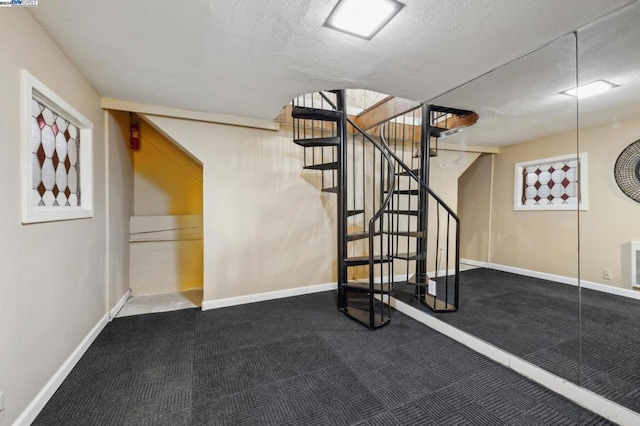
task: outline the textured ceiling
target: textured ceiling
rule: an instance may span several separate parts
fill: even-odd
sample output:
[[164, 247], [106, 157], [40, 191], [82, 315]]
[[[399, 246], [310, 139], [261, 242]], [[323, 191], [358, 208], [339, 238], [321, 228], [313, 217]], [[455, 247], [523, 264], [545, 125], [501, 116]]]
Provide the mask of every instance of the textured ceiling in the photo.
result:
[[[501, 67], [433, 100], [435, 104], [468, 109], [478, 112], [481, 117], [477, 124], [466, 130], [470, 145], [497, 146], [508, 145], [553, 134], [575, 130], [577, 122], [583, 128], [606, 124], [614, 125], [621, 121], [640, 116], [640, 23], [640, 2], [636, 2], [577, 31], [577, 40], [573, 34], [560, 38], [532, 53]], [[559, 93], [576, 86], [576, 77], [580, 85], [602, 79], [613, 83], [619, 86], [603, 94], [579, 100]]]
[[405, 0], [406, 7], [370, 42], [325, 28], [321, 25], [338, 0], [58, 0], [40, 2], [40, 6], [29, 10], [102, 96], [184, 109], [270, 119], [294, 96], [322, 89], [363, 88], [416, 100], [427, 100], [536, 48], [630, 2], [626, 0]]

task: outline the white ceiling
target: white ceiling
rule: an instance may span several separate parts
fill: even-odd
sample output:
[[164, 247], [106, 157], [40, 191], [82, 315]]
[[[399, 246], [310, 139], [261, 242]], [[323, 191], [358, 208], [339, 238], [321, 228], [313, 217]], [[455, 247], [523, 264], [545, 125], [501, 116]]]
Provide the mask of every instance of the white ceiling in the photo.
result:
[[338, 0], [58, 0], [40, 2], [38, 7], [29, 10], [102, 96], [163, 106], [268, 119], [274, 118], [290, 99], [298, 95], [323, 89], [346, 88], [363, 88], [416, 100], [428, 100], [544, 44], [630, 2], [626, 0], [404, 0], [406, 7], [371, 41], [355, 38], [321, 26]]

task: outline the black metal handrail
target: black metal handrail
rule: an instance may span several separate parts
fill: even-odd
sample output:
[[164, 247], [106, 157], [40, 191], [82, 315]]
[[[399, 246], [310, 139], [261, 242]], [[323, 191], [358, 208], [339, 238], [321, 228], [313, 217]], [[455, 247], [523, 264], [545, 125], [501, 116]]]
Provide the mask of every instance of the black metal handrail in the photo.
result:
[[[379, 235], [376, 231], [376, 223], [380, 222], [380, 231], [384, 228], [383, 216], [388, 210], [389, 206], [393, 201], [393, 190], [395, 186], [395, 165], [388, 149], [373, 138], [348, 117], [345, 112], [344, 116], [346, 122], [353, 127], [354, 133], [361, 137], [372, 145], [380, 154], [380, 169], [381, 177], [380, 193], [387, 193], [386, 197], [381, 198], [378, 208], [373, 212], [368, 224], [368, 260], [369, 276], [369, 319], [370, 325], [375, 324], [374, 318], [376, 313], [374, 308], [375, 280], [375, 266], [376, 262], [375, 257], [375, 238]], [[385, 244], [380, 233], [380, 257], [390, 259], [394, 251], [393, 242], [393, 238], [387, 238], [386, 254], [384, 248]], [[326, 101], [328, 105], [337, 110], [337, 106], [324, 92], [319, 92], [320, 96]], [[384, 269], [383, 262], [379, 262], [380, 266], [380, 288], [384, 288]], [[390, 293], [392, 269], [387, 270], [389, 291], [386, 293]], [[387, 180], [384, 179], [384, 170], [382, 158], [386, 160], [386, 168]], [[383, 300], [380, 313], [381, 317], [384, 317], [385, 304]], [[380, 296], [384, 299], [384, 291]], [[374, 157], [374, 170], [375, 168], [375, 155]], [[383, 187], [386, 180], [386, 188]]]
[[[395, 160], [397, 166], [403, 170], [403, 174], [409, 177], [418, 184], [420, 188], [434, 200], [438, 206], [445, 210], [448, 214], [447, 221], [447, 233], [446, 248], [447, 266], [449, 262], [450, 230], [450, 217], [455, 223], [455, 251], [454, 284], [454, 303], [457, 309], [458, 294], [459, 274], [460, 261], [459, 263], [460, 247], [460, 220], [456, 213], [436, 194], [422, 178], [415, 174], [413, 170], [403, 162], [403, 161], [390, 147], [384, 135], [386, 123], [383, 123], [380, 127], [380, 138], [382, 143], [391, 157]], [[436, 278], [438, 277], [439, 265], [437, 252], [439, 248], [440, 241], [440, 210], [436, 210], [436, 226], [437, 230], [436, 239], [436, 251], [435, 268]], [[422, 149], [429, 149], [429, 142], [423, 143]], [[448, 292], [448, 288], [446, 288], [445, 305], [447, 304]], [[422, 126], [429, 126], [429, 123], [422, 122]], [[429, 131], [425, 132], [428, 138]], [[428, 230], [428, 218], [426, 218], [427, 225]], [[446, 281], [448, 284], [448, 275]], [[424, 248], [426, 252], [426, 244]], [[425, 215], [425, 212], [420, 213]]]

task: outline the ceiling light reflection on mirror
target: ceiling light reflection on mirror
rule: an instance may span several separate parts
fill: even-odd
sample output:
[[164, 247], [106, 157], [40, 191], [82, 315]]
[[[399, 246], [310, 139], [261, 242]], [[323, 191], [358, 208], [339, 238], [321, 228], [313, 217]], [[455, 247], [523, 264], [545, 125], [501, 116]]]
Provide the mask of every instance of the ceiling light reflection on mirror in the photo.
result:
[[603, 80], [598, 80], [596, 81], [561, 92], [561, 94], [567, 95], [573, 97], [577, 97], [578, 99], [582, 99], [601, 94], [606, 92], [613, 88], [618, 87], [618, 86], [610, 82]]
[[362, 38], [366, 39], [370, 39], [386, 25], [405, 5], [395, 0], [341, 0], [333, 10], [327, 19], [324, 25], [330, 28]]

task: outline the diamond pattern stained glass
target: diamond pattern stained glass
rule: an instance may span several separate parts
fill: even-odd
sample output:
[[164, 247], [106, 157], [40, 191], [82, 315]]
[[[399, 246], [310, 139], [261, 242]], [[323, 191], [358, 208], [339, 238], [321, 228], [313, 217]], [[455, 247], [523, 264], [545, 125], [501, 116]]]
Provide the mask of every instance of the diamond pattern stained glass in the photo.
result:
[[521, 194], [521, 201], [523, 205], [528, 206], [555, 205], [578, 205], [578, 172], [577, 174], [578, 160], [575, 158], [567, 158], [567, 159], [544, 164], [530, 165], [522, 169], [523, 177], [523, 186]]
[[78, 158], [80, 143], [80, 134], [77, 127], [59, 115], [53, 110], [35, 99], [32, 99], [32, 131], [32, 174], [33, 178], [32, 205], [44, 207], [80, 207], [79, 167]]

